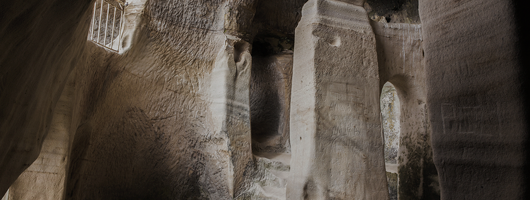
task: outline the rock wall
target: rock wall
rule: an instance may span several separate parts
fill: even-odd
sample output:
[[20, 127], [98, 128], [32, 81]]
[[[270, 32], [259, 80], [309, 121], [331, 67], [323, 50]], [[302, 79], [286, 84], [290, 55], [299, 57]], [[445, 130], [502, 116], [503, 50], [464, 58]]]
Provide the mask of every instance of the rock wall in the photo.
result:
[[398, 155], [399, 199], [439, 199], [438, 175], [433, 163], [431, 143], [431, 132], [427, 106], [427, 94], [425, 70], [425, 59], [423, 53], [422, 25], [416, 24], [390, 23], [372, 21], [372, 26], [376, 35], [380, 80], [381, 88], [387, 81], [395, 85], [398, 95], [401, 109], [400, 122], [400, 147]]
[[285, 52], [277, 55], [259, 56], [253, 56], [252, 75], [250, 89], [250, 97], [252, 132], [252, 138], [253, 142], [252, 146], [254, 154], [258, 154], [262, 152], [275, 153], [290, 153], [289, 128], [290, 103], [291, 93], [291, 83], [293, 60], [293, 56], [292, 52]]
[[45, 139], [39, 156], [33, 164], [24, 171], [12, 185], [7, 195], [9, 199], [32, 199], [51, 200], [62, 199], [64, 193], [65, 181], [67, 174], [67, 166], [70, 150], [70, 144], [73, 137], [71, 129], [71, 123], [74, 99], [75, 79], [75, 73], [71, 73], [60, 97], [53, 115], [48, 134]]
[[422, 23], [428, 96], [427, 100], [432, 128], [434, 160], [440, 176], [441, 199], [525, 199], [523, 195], [528, 186], [524, 176], [528, 168], [524, 164], [528, 152], [526, 143], [528, 139], [527, 122], [524, 110], [525, 106], [521, 88], [526, 78], [521, 79], [521, 69], [527, 67], [520, 65], [521, 58], [517, 49], [518, 37], [513, 1], [482, 1], [478, 0], [458, 1], [441, 0], [443, 1], [420, 1], [419, 8]]
[[393, 23], [421, 24], [419, 13], [418, 15], [418, 4], [419, 0], [367, 0], [364, 6], [366, 9], [370, 18], [376, 21]]
[[174, 1], [149, 1], [146, 5], [142, 22], [135, 35], [131, 49], [122, 55], [109, 54], [92, 45], [91, 63], [77, 71], [81, 83], [77, 89], [79, 97], [78, 127], [73, 145], [67, 189], [67, 199], [121, 199], [140, 198], [163, 199], [201, 198], [206, 199], [229, 199], [243, 196], [249, 187], [248, 178], [253, 167], [250, 145], [249, 84], [251, 60], [248, 43], [235, 36], [245, 37], [246, 33], [238, 32], [241, 27], [230, 21], [239, 19], [240, 25], [247, 23], [246, 10], [237, 6], [247, 7], [253, 2], [199, 1], [188, 2]]
[[2, 49], [0, 53], [0, 112], [0, 191], [2, 195], [22, 172], [32, 164], [38, 156], [46, 136], [49, 132], [53, 114], [68, 76], [73, 69], [84, 64], [85, 57], [83, 47], [86, 42], [89, 22], [90, 8], [90, 1], [75, 1], [53, 0], [44, 1], [34, 0], [27, 1], [0, 1], [0, 45]]
[[[126, 14], [126, 19], [134, 23], [125, 25], [126, 35], [123, 39], [124, 50], [122, 55], [111, 53], [86, 40], [87, 23], [83, 23], [82, 30], [66, 36], [83, 41], [72, 48], [86, 53], [72, 57], [79, 57], [74, 75], [76, 80], [70, 131], [62, 137], [60, 144], [72, 148], [65, 150], [72, 153], [63, 156], [69, 162], [53, 162], [48, 164], [67, 170], [65, 193], [67, 199], [86, 199], [144, 197], [159, 199], [170, 198], [208, 198], [221, 199], [246, 197], [251, 184], [249, 177], [254, 168], [252, 153], [250, 147], [249, 81], [252, 61], [248, 41], [253, 29], [249, 27], [254, 16], [255, 1], [160, 2], [150, 1], [143, 12], [135, 3]], [[41, 184], [22, 185], [36, 179], [47, 181], [54, 179], [42, 174], [33, 174], [30, 168], [20, 179], [12, 191], [22, 191], [29, 188], [37, 189], [45, 187]], [[82, 15], [74, 20], [90, 22], [91, 4], [86, 4]], [[59, 196], [64, 187], [57, 186], [54, 190], [47, 191], [46, 195]], [[287, 142], [286, 127], [281, 130], [283, 143]], [[297, 22], [283, 26], [293, 30]], [[33, 194], [27, 193], [18, 196], [25, 199]], [[284, 97], [283, 104], [288, 104], [288, 97]], [[6, 188], [11, 184], [9, 180], [5, 179]], [[290, 83], [286, 82], [282, 88], [288, 88]], [[38, 147], [32, 155], [38, 155]], [[40, 155], [46, 156], [47, 149]], [[15, 179], [18, 173], [11, 173]], [[288, 109], [283, 109], [284, 117]], [[287, 58], [287, 70], [290, 62]]]
[[[346, 0], [272, 1], [240, 0], [132, 1], [127, 10], [120, 52], [110, 52], [87, 40], [93, 1], [38, 0], [0, 2], [0, 180], [0, 194], [10, 188], [8, 198], [13, 199], [381, 199], [387, 198], [378, 98], [383, 84], [388, 81], [395, 85], [401, 104], [398, 179], [400, 199], [522, 199], [527, 195], [527, 139], [528, 107], [522, 93], [526, 90], [522, 29], [521, 12], [512, 1], [447, 0], [435, 1], [396, 0], [378, 1]], [[414, 9], [419, 3], [419, 17]]]

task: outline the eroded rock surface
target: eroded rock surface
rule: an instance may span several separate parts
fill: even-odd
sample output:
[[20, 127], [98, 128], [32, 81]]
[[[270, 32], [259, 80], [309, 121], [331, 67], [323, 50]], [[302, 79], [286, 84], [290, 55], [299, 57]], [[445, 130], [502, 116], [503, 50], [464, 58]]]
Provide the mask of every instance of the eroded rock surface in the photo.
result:
[[43, 142], [49, 131], [53, 114], [62, 91], [66, 83], [67, 77], [74, 68], [84, 65], [85, 56], [83, 47], [86, 42], [86, 36], [89, 24], [87, 20], [90, 12], [88, 1], [70, 1], [52, 0], [46, 1], [31, 0], [27, 1], [0, 1], [0, 45], [2, 49], [0, 56], [0, 181], [0, 193], [4, 193], [23, 171], [31, 165], [39, 155]]
[[10, 188], [7, 198], [12, 199], [382, 199], [388, 199], [380, 115], [379, 95], [385, 82], [394, 83], [400, 104], [398, 148], [394, 179], [400, 199], [524, 199], [528, 183], [524, 177], [527, 164], [527, 119], [523, 109], [521, 57], [517, 50], [519, 21], [514, 18], [514, 1], [356, 0], [132, 0], [127, 4], [120, 0], [112, 0], [110, 4], [125, 8], [123, 32], [114, 43], [121, 46], [117, 52], [110, 51], [86, 39], [93, 12], [94, 1], [28, 0], [0, 2], [0, 149], [0, 194]]
[[302, 19], [296, 31], [291, 108], [291, 143], [292, 147], [291, 174], [287, 192], [287, 199], [388, 199], [384, 169], [383, 149], [380, 126], [379, 105], [379, 81], [375, 35], [372, 30], [365, 10], [354, 1], [349, 3], [323, 0], [313, 0], [304, 5]]
[[526, 199], [525, 191], [529, 187], [524, 175], [528, 168], [524, 163], [527, 158], [528, 150], [527, 144], [528, 126], [524, 112], [525, 105], [523, 99], [520, 75], [522, 66], [516, 45], [518, 41], [512, 1], [448, 1], [420, 1], [420, 15], [422, 19], [428, 94], [428, 105], [433, 134], [434, 160], [440, 174], [440, 184], [443, 199]]
[[423, 41], [422, 36], [423, 30], [421, 25], [401, 23], [394, 23], [378, 22], [372, 21], [372, 26], [376, 35], [380, 81], [381, 87], [387, 82], [392, 83], [396, 88], [400, 104], [400, 114], [399, 118], [400, 130], [399, 148], [398, 152], [397, 169], [399, 184], [398, 192], [401, 199], [439, 199], [438, 174], [434, 165], [432, 156], [431, 139], [431, 130], [428, 116], [426, 79], [424, 63], [425, 59], [423, 53]]

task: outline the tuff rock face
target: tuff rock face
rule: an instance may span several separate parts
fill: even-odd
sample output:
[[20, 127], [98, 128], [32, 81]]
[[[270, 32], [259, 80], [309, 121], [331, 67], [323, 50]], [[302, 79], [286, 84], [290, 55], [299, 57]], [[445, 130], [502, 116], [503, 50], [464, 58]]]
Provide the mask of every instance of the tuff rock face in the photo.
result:
[[[117, 35], [108, 37], [120, 50], [113, 51], [98, 44], [87, 35], [95, 24], [104, 21], [94, 14], [94, 7], [103, 1], [27, 0], [0, 2], [0, 193], [6, 193], [3, 199], [73, 199], [390, 199], [524, 199], [528, 197], [528, 118], [527, 48], [521, 7], [517, 1], [449, 0], [180, 0], [102, 0], [123, 10]], [[385, 156], [385, 146], [392, 146], [391, 154]], [[399, 100], [399, 106], [390, 106], [393, 98]], [[390, 90], [385, 83], [391, 83], [395, 88]]]

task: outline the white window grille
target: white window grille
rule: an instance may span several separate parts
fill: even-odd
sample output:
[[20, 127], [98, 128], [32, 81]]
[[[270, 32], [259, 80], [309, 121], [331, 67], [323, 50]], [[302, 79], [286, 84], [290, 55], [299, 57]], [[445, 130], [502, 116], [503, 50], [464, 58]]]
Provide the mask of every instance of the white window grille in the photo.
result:
[[93, 15], [89, 32], [89, 39], [99, 45], [113, 51], [119, 52], [120, 48], [120, 32], [122, 28], [122, 24], [124, 20], [124, 15], [123, 9], [112, 4], [102, 0], [98, 2], [100, 0], [96, 0], [94, 7]]

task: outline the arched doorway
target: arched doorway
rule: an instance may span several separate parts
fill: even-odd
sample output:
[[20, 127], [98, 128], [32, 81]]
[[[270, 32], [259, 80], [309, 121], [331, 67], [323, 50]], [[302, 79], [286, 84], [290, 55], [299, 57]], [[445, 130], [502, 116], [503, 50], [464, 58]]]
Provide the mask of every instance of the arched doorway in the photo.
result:
[[398, 171], [399, 161], [398, 157], [400, 136], [400, 101], [395, 87], [390, 82], [386, 82], [382, 89], [380, 100], [383, 136], [384, 152], [386, 171], [389, 193], [390, 200], [398, 200]]

